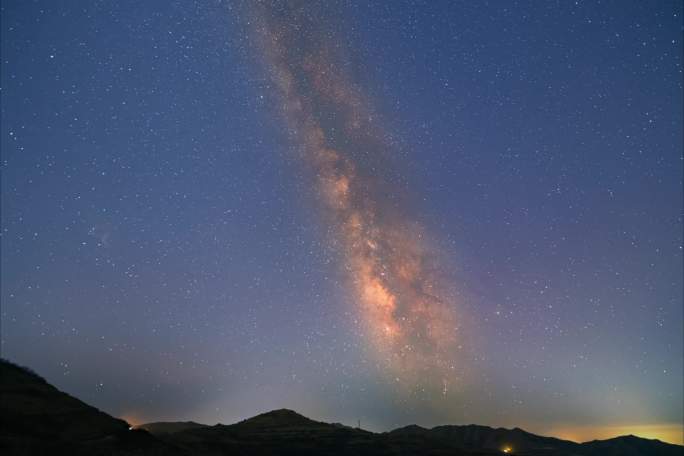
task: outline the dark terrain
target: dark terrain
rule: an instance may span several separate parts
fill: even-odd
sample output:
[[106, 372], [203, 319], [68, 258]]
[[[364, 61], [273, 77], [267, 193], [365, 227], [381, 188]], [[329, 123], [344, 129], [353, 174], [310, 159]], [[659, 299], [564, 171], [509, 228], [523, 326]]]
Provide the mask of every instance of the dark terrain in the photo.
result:
[[680, 456], [684, 454], [684, 447], [630, 436], [581, 444], [532, 434], [517, 428], [512, 430], [473, 425], [461, 426], [440, 426], [428, 429], [413, 425], [383, 433], [374, 433], [342, 425], [317, 422], [289, 410], [276, 410], [230, 425], [208, 426], [192, 422], [150, 423], [132, 429], [125, 421], [114, 418], [53, 387], [32, 371], [2, 360], [0, 364], [0, 451], [4, 455], [59, 454], [88, 455], [314, 455], [501, 455], [506, 445], [514, 449], [510, 454], [534, 456], [548, 455], [571, 456]]

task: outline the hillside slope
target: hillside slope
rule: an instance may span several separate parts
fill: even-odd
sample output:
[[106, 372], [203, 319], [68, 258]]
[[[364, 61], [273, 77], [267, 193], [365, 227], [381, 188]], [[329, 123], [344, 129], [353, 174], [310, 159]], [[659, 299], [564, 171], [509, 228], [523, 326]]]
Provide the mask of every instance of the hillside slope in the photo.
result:
[[57, 389], [33, 372], [4, 360], [0, 360], [0, 451], [4, 454], [20, 455], [46, 454], [97, 455], [118, 454], [122, 455], [135, 454], [181, 454], [174, 447], [157, 439], [144, 431], [129, 430], [129, 425], [125, 421], [114, 418]]

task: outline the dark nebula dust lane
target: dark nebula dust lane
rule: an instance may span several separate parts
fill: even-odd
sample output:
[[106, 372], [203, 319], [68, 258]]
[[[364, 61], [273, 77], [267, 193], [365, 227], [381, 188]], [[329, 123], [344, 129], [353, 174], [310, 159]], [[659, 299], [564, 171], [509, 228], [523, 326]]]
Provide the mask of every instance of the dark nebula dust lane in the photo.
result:
[[409, 389], [429, 385], [445, 393], [458, 374], [455, 348], [458, 334], [454, 303], [447, 299], [436, 273], [439, 268], [425, 241], [424, 231], [395, 196], [398, 192], [383, 176], [387, 163], [383, 158], [389, 146], [374, 121], [373, 111], [362, 92], [349, 76], [335, 40], [326, 30], [321, 19], [309, 5], [278, 3], [259, 4], [255, 12], [255, 33], [257, 41], [282, 102], [282, 113], [294, 141], [302, 150], [301, 157], [313, 171], [315, 186], [327, 214], [321, 218], [327, 222], [348, 278], [350, 293], [364, 324], [367, 339], [383, 365], [395, 380]]

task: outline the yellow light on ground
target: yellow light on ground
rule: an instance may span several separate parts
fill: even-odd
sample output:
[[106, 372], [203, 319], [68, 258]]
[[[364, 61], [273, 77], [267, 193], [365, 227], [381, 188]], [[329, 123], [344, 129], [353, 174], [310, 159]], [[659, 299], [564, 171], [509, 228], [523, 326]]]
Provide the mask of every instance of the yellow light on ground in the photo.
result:
[[502, 448], [502, 452], [508, 454], [512, 453], [512, 448], [509, 446], [507, 446]]

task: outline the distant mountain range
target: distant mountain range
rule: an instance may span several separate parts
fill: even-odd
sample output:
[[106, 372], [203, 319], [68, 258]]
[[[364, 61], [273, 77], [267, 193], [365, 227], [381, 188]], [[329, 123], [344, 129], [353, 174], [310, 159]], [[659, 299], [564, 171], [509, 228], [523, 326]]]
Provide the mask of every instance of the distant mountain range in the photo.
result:
[[608, 440], [579, 443], [535, 435], [519, 429], [496, 429], [484, 426], [440, 426], [428, 429], [413, 425], [383, 433], [375, 433], [342, 425], [317, 422], [290, 410], [276, 410], [230, 425], [209, 426], [192, 422], [151, 423], [133, 427], [124, 421], [110, 416], [55, 388], [31, 370], [0, 360], [0, 452], [4, 455], [64, 454], [69, 455], [217, 455], [246, 456], [273, 455], [385, 455], [389, 456], [432, 455], [480, 456], [509, 454], [533, 456], [551, 455], [570, 456], [684, 456], [684, 447], [631, 436], [626, 436]]

